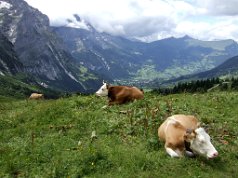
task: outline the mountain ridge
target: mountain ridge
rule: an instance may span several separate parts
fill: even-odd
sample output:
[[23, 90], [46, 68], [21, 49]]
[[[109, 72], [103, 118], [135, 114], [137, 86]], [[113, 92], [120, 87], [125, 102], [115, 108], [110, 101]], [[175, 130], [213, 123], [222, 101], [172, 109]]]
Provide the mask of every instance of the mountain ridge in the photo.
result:
[[208, 78], [219, 77], [235, 75], [238, 76], [238, 56], [235, 56], [227, 60], [223, 63], [216, 67], [208, 71], [207, 71], [194, 75], [195, 76], [199, 78]]

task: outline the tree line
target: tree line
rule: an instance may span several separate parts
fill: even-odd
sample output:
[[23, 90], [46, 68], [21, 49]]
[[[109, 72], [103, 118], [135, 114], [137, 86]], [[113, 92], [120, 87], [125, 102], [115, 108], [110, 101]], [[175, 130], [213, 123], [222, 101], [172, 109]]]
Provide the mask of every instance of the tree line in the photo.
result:
[[204, 93], [209, 91], [218, 90], [222, 91], [233, 90], [238, 90], [238, 78], [232, 77], [233, 78], [222, 79], [218, 78], [214, 78], [202, 80], [197, 80], [186, 82], [180, 82], [174, 86], [172, 87], [163, 87], [155, 89], [152, 91], [163, 95], [182, 93], [186, 93], [184, 92], [191, 93], [195, 93], [199, 92], [200, 93]]

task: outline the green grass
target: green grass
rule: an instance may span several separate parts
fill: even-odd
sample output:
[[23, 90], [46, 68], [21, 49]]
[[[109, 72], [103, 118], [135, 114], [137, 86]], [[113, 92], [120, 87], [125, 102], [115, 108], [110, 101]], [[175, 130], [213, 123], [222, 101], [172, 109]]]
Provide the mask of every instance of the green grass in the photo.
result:
[[163, 80], [167, 80], [175, 78], [178, 78], [179, 76], [183, 76], [191, 74], [191, 73], [204, 71], [204, 69], [207, 69], [208, 70], [215, 67], [212, 60], [205, 57], [198, 62], [197, 61], [191, 62], [186, 65], [181, 65], [179, 61], [177, 63], [174, 60], [175, 64], [169, 68], [167, 68], [162, 71], [156, 71], [155, 65], [149, 64], [144, 65], [143, 68], [139, 69], [136, 73], [134, 79], [137, 80], [151, 80], [156, 79]]
[[[113, 106], [105, 109], [101, 109], [107, 102], [106, 98], [99, 98], [95, 96], [75, 96], [68, 98], [53, 100], [32, 101], [8, 99], [0, 96], [0, 177], [97, 177], [107, 178], [138, 177], [149, 178], [159, 177], [163, 178], [172, 177], [209, 177], [224, 178], [237, 177], [238, 173], [238, 148], [238, 92], [213, 92], [215, 93], [197, 94], [183, 94], [163, 96], [150, 93], [146, 93], [145, 99], [124, 105], [118, 106]], [[219, 157], [213, 160], [208, 160], [201, 157], [172, 159], [166, 153], [164, 149], [163, 143], [158, 141], [157, 132], [158, 127], [168, 115], [177, 113], [192, 114], [196, 115], [201, 121], [212, 137], [212, 141], [219, 152]], [[92, 131], [96, 131], [97, 139], [91, 139], [91, 135]]]

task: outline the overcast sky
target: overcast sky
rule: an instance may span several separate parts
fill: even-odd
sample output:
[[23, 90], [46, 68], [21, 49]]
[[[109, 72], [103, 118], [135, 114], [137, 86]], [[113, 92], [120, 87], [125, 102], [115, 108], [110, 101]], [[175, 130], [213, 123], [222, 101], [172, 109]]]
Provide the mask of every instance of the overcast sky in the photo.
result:
[[100, 32], [106, 32], [115, 35], [120, 35], [131, 38], [135, 38], [152, 41], [173, 36], [178, 37], [188, 35], [194, 38], [204, 40], [231, 39], [238, 41], [238, 0], [25, 0], [32, 6], [38, 9], [50, 18], [51, 25], [56, 26], [63, 25], [67, 22], [66, 19], [72, 19], [74, 14], [78, 14], [83, 19], [89, 23]]

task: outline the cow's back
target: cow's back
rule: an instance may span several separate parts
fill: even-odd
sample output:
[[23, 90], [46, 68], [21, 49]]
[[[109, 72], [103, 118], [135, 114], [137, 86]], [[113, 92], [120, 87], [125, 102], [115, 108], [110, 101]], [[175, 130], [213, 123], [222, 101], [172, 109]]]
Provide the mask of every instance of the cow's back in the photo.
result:
[[43, 94], [33, 93], [32, 93], [29, 98], [30, 99], [43, 99], [44, 97], [44, 95]]
[[144, 96], [143, 92], [139, 89], [135, 87], [123, 86], [110, 86], [108, 90], [108, 97], [113, 101], [117, 100], [118, 101], [121, 103], [123, 103], [131, 101], [137, 99], [142, 99]]
[[199, 123], [196, 117], [192, 115], [173, 115], [172, 118], [173, 118], [177, 121], [187, 129], [189, 129], [196, 130], [194, 129], [198, 128]]
[[[158, 130], [158, 134], [159, 138], [164, 142], [169, 135], [169, 134], [173, 134], [173, 132], [178, 132], [182, 133], [181, 130], [183, 126], [184, 130], [188, 129], [192, 129], [192, 130], [197, 128], [199, 123], [198, 122], [197, 118], [191, 115], [173, 115], [165, 120], [160, 126]], [[182, 127], [178, 126], [181, 125]], [[167, 133], [168, 131], [168, 135]]]
[[108, 89], [108, 97], [113, 100], [114, 100], [121, 96], [125, 95], [125, 96], [129, 95], [129, 92], [126, 86], [110, 86]]
[[131, 90], [131, 94], [134, 99], [143, 99], [144, 98], [144, 94], [143, 91], [136, 87], [132, 87], [130, 88]]

